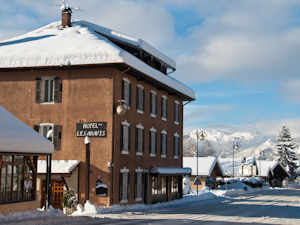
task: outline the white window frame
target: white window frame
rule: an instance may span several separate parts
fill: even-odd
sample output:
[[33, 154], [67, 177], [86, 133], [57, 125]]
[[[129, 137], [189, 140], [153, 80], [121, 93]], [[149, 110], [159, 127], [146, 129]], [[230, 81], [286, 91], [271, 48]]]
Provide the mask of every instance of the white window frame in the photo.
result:
[[149, 149], [150, 151], [150, 157], [155, 157], [156, 155], [157, 145], [155, 139], [155, 138], [157, 134], [157, 132], [155, 128], [153, 126], [150, 130], [150, 137], [149, 137], [151, 144], [151, 149]]
[[[122, 188], [123, 188], [122, 192], [123, 196], [121, 196], [120, 204], [121, 202], [121, 204], [126, 203], [128, 203], [128, 178], [129, 168], [128, 170], [125, 166], [124, 168], [119, 171], [121, 172], [123, 177], [122, 178]], [[124, 185], [125, 184], [127, 185]]]
[[[128, 142], [130, 142], [129, 131], [130, 123], [126, 122], [128, 121], [126, 120], [121, 123], [123, 126], [123, 137], [122, 144], [123, 144], [121, 153], [124, 154], [128, 155], [130, 150], [129, 147], [130, 143]], [[126, 133], [127, 130], [127, 138], [125, 134]], [[124, 129], [125, 127], [125, 131]]]
[[145, 100], [144, 91], [144, 87], [140, 84], [138, 84], [137, 87], [137, 92], [139, 92], [138, 98], [137, 101], [137, 113], [143, 114], [144, 112], [144, 101], [145, 103], [144, 98]]
[[[180, 104], [176, 99], [174, 102], [174, 108], [175, 106], [174, 113], [175, 111], [174, 118], [174, 124], [179, 125], [180, 117]], [[178, 121], [176, 120], [177, 118], [176, 119], [176, 114], [177, 112]]]
[[166, 96], [164, 95], [163, 94], [161, 99], [162, 103], [162, 114], [161, 116], [163, 121], [167, 121], [167, 100], [168, 100]]
[[153, 90], [151, 90], [150, 93], [152, 100], [152, 102], [150, 102], [151, 106], [150, 108], [151, 110], [150, 114], [152, 118], [153, 117], [156, 118], [157, 110], [157, 93]]
[[179, 134], [177, 132], [174, 134], [174, 138], [177, 138], [178, 142], [177, 147], [177, 156], [176, 153], [176, 146], [174, 142], [174, 159], [178, 159], [179, 157]]
[[167, 131], [166, 133], [165, 128], [162, 132], [161, 130], [161, 134], [164, 134], [162, 135], [163, 139], [161, 141], [162, 145], [161, 143], [162, 148], [161, 151], [161, 156], [162, 158], [166, 158], [167, 150]]
[[137, 144], [138, 149], [136, 149], [136, 155], [141, 156], [143, 156], [143, 141], [144, 143], [143, 137], [144, 139], [143, 134], [144, 128], [141, 124], [141, 122], [138, 126], [137, 124], [136, 126], [138, 133], [135, 135], [138, 135], [138, 146]]
[[135, 201], [142, 201], [142, 191], [143, 185], [142, 187], [142, 182], [143, 168], [142, 170], [139, 166], [137, 170], [136, 168], [135, 171], [137, 174], [136, 189], [137, 187], [137, 195], [135, 199]]
[[[130, 108], [130, 101], [131, 103], [130, 96], [131, 98], [130, 93], [130, 85], [131, 83], [129, 79], [125, 77], [126, 78], [121, 79], [126, 83], [125, 90], [124, 99], [122, 100], [126, 101], [127, 105], [125, 103], [124, 107], [125, 105], [125, 108], [129, 110]], [[123, 88], [123, 84], [122, 87], [122, 92], [124, 91]]]
[[[40, 134], [46, 138], [48, 139], [49, 137], [53, 138], [53, 134], [54, 124], [50, 123], [42, 123], [38, 126], [40, 126]], [[47, 130], [46, 134], [44, 128], [46, 127], [50, 128], [48, 129]], [[48, 132], [50, 136], [51, 135], [52, 136], [47, 137], [47, 136]], [[52, 130], [52, 132], [50, 135], [49, 131]]]

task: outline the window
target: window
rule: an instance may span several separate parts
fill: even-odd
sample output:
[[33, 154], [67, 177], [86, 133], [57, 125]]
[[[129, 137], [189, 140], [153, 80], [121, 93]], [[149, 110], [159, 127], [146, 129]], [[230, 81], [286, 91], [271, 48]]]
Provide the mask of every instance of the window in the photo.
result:
[[121, 123], [121, 150], [122, 154], [129, 154], [130, 148], [130, 125], [127, 121], [126, 119], [125, 121]]
[[137, 100], [136, 104], [137, 108], [137, 112], [143, 114], [143, 113], [145, 110], [145, 90], [143, 86], [139, 84], [138, 86], [137, 84], [136, 100]]
[[149, 147], [150, 157], [155, 157], [157, 152], [157, 133], [155, 128], [153, 126], [150, 130], [149, 139]]
[[178, 125], [179, 125], [180, 108], [180, 105], [178, 101], [175, 101], [174, 104], [174, 123]]
[[124, 168], [120, 170], [120, 181], [119, 185], [120, 191], [119, 197], [120, 195], [120, 203], [127, 203], [129, 198], [130, 182], [130, 175], [129, 170], [128, 168], [127, 170], [125, 166]]
[[1, 185], [1, 192], [0, 203], [12, 202], [28, 200], [32, 200], [36, 198], [35, 197], [36, 173], [33, 173], [33, 166], [34, 164], [36, 169], [37, 157], [24, 156], [16, 155], [0, 155], [0, 161], [2, 165], [0, 168], [1, 170], [1, 175], [0, 179]]
[[161, 98], [161, 114], [162, 120], [166, 121], [167, 120], [168, 108], [168, 102], [167, 97], [163, 95]]
[[167, 133], [164, 129], [161, 133], [161, 156], [162, 158], [166, 158], [167, 150]]
[[122, 80], [122, 100], [125, 100], [129, 107], [131, 107], [131, 101], [132, 89], [132, 85], [129, 80], [130, 79], [124, 78]]
[[144, 184], [144, 181], [143, 170], [139, 168], [135, 170], [135, 201], [142, 201], [143, 192], [144, 186], [143, 188]]
[[35, 102], [38, 103], [50, 103], [59, 102], [59, 98], [60, 92], [62, 88], [58, 78], [50, 77], [44, 77], [40, 78], [36, 78], [36, 97]]
[[174, 158], [177, 159], [179, 158], [179, 136], [176, 132], [174, 135]]
[[142, 157], [144, 150], [144, 127], [140, 124], [136, 126], [136, 153], [137, 155], [141, 155]]
[[35, 130], [43, 136], [48, 139], [52, 141], [54, 145], [54, 150], [58, 150], [59, 148], [59, 142], [61, 139], [61, 134], [59, 125], [56, 125], [48, 123], [43, 123], [39, 125], [34, 125], [34, 130]]
[[150, 113], [152, 117], [156, 117], [157, 113], [157, 93], [155, 91], [151, 90], [150, 93]]

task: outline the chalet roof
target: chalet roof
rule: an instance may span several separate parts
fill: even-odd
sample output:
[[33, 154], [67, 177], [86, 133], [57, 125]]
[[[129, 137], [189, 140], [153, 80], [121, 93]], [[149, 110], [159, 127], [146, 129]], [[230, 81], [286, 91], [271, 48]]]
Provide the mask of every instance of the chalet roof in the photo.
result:
[[0, 153], [15, 153], [38, 154], [52, 154], [54, 151], [54, 147], [52, 143], [13, 115], [1, 106], [0, 107]]
[[[257, 162], [258, 174], [262, 176], [263, 177], [269, 177], [270, 172], [272, 174], [276, 167], [280, 166], [283, 170], [287, 175], [287, 176], [291, 176], [290, 175], [286, 169], [284, 167], [279, 161], [271, 161], [257, 160]], [[261, 173], [259, 170], [261, 167]]]
[[[242, 165], [256, 165], [256, 161], [255, 157], [248, 157], [244, 160], [243, 158], [234, 158], [234, 176], [239, 176], [239, 166]], [[228, 176], [232, 176], [233, 172], [233, 159], [231, 158], [220, 158], [222, 157], [218, 158], [218, 159], [223, 169], [224, 173], [224, 175]]]
[[94, 65], [117, 64], [125, 64], [146, 75], [155, 81], [161, 83], [186, 96], [191, 100], [195, 100], [195, 92], [190, 88], [171, 77], [153, 68], [112, 42], [107, 37], [114, 38], [132, 45], [150, 53], [175, 69], [176, 63], [140, 39], [136, 39], [84, 21], [77, 21], [72, 23], [72, 27], [65, 28], [61, 28], [61, 22], [55, 22], [41, 28], [20, 36], [0, 42], [0, 69], [9, 68], [21, 68], [60, 67]]
[[[212, 172], [217, 164], [220, 169], [218, 176], [223, 176], [224, 174], [222, 167], [217, 157], [207, 156], [209, 157], [198, 157], [198, 175], [201, 176], [207, 176], [211, 175]], [[192, 175], [197, 175], [197, 158], [195, 157], [183, 157], [183, 167], [188, 167], [192, 168]]]

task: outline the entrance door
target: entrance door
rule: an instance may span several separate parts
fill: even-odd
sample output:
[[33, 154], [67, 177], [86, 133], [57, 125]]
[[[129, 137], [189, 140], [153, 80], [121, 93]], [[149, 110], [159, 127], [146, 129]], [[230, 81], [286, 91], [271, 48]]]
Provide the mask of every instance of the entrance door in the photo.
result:
[[[62, 180], [51, 180], [50, 203], [54, 209], [63, 209], [62, 203], [63, 195], [63, 185]], [[42, 180], [42, 187], [41, 196], [42, 206], [46, 205], [45, 204], [46, 190], [46, 180]]]

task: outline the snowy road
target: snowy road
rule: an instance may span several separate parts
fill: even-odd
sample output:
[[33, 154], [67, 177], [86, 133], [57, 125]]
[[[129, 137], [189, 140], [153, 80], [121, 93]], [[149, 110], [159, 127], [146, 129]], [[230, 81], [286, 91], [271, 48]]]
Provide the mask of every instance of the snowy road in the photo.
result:
[[127, 212], [102, 215], [100, 216], [105, 219], [95, 218], [92, 222], [91, 220], [84, 224], [169, 224], [226, 224], [300, 224], [300, 189], [291, 189], [289, 190], [278, 190], [264, 191], [251, 195], [226, 198], [219, 198], [212, 200], [195, 203], [191, 203], [179, 206], [173, 206], [166, 209], [161, 209], [146, 211]]
[[104, 224], [153, 224], [157, 225], [196, 224], [229, 224], [233, 225], [238, 224], [300, 224], [300, 189], [275, 189], [249, 193], [245, 195], [232, 197], [217, 197], [196, 202], [186, 202], [180, 205], [170, 205], [164, 208], [154, 207], [156, 208], [147, 208], [139, 207], [139, 209], [106, 213], [91, 214], [83, 216], [53, 217], [45, 218], [47, 217], [24, 218], [5, 222], [1, 220], [0, 224], [29, 225], [44, 224], [42, 225], [67, 224], [78, 225], [85, 224], [89, 225]]

